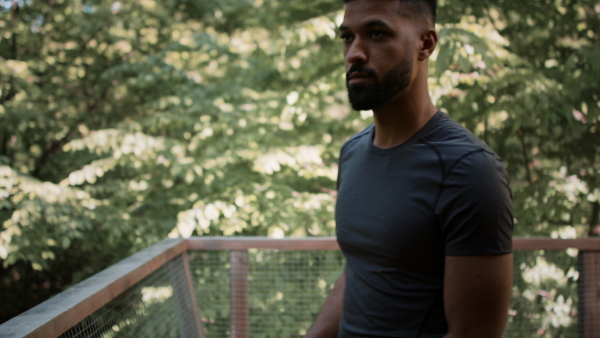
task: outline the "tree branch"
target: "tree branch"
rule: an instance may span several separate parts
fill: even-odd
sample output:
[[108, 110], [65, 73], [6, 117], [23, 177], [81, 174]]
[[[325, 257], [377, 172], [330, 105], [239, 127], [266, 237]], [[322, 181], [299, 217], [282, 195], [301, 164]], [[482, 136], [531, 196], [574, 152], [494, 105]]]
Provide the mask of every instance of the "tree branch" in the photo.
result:
[[[14, 77], [10, 74], [6, 83], [6, 89], [3, 88], [2, 93], [0, 96], [0, 105], [11, 100], [15, 97], [17, 93], [14, 89]], [[10, 141], [11, 137], [11, 132], [7, 129], [3, 129], [0, 138], [0, 155], [8, 156], [12, 162], [12, 157], [8, 153], [8, 145]], [[11, 59], [17, 60], [18, 55], [17, 54], [17, 34], [15, 29], [13, 29], [10, 46], [11, 50]], [[13, 1], [11, 9], [11, 25], [15, 28], [17, 18], [20, 8], [17, 1]], [[4, 87], [4, 83], [2, 86]], [[8, 121], [4, 121], [5, 123]]]
[[594, 201], [596, 202], [592, 202], [592, 213], [589, 225], [588, 233], [588, 237], [592, 237], [598, 234], [597, 229], [599, 225], [600, 219], [600, 202], [598, 201]]
[[528, 156], [527, 149], [524, 138], [525, 133], [523, 128], [520, 128], [518, 132], [518, 137], [522, 146], [522, 153], [524, 158], [525, 164], [526, 174], [527, 180], [531, 186], [532, 183], [533, 185], [533, 179], [531, 171], [531, 169], [529, 168], [531, 161]]
[[85, 117], [93, 115], [94, 111], [106, 98], [111, 88], [107, 86], [100, 95], [100, 97], [96, 100], [89, 99], [85, 89], [83, 89], [83, 96], [88, 98], [86, 114], [78, 119], [63, 138], [54, 142], [45, 148], [43, 153], [36, 162], [35, 168], [31, 174], [34, 177], [41, 179], [40, 174], [43, 167], [48, 161], [52, 155], [61, 149], [63, 145], [71, 140], [79, 125], [84, 122]]
[[8, 151], [8, 145], [10, 138], [10, 136], [7, 130], [6, 130], [2, 132], [2, 136], [0, 138], [0, 155], [9, 156]]
[[54, 142], [45, 148], [42, 154], [36, 162], [35, 169], [31, 173], [32, 176], [41, 179], [40, 174], [43, 167], [48, 161], [51, 155], [55, 153], [62, 148], [62, 146], [68, 142], [71, 138], [77, 129], [77, 128], [82, 121], [82, 119], [77, 120], [64, 137]]
[[[16, 30], [13, 30], [11, 42], [11, 45], [12, 59], [17, 59], [17, 41], [16, 37], [17, 35], [15, 31]], [[20, 8], [18, 4], [18, 1], [13, 1], [13, 4], [11, 9], [12, 17], [12, 22], [13, 28], [16, 24], [17, 16], [19, 12]]]

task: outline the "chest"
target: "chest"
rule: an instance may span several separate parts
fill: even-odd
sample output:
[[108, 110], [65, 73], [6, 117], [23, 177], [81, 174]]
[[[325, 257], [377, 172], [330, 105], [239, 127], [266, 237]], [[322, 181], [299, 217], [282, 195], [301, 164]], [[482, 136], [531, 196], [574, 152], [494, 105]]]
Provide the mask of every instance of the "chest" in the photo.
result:
[[442, 173], [436, 158], [429, 158], [413, 152], [408, 152], [395, 156], [354, 156], [343, 161], [340, 176], [336, 209], [336, 221], [338, 241], [345, 252], [370, 259], [377, 260], [379, 265], [414, 264], [414, 256], [425, 257], [430, 255], [437, 256], [441, 247], [441, 232], [438, 221], [433, 213], [433, 206], [439, 192]]

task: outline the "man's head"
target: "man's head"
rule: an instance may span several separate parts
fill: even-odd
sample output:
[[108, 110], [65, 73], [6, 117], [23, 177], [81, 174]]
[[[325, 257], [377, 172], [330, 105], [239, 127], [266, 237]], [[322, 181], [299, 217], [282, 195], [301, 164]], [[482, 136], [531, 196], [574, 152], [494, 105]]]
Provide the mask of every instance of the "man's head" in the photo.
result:
[[[390, 0], [401, 3], [415, 16], [421, 16], [426, 19], [430, 20], [431, 24], [435, 25], [437, 17], [437, 0]], [[346, 4], [353, 0], [342, 0]]]
[[344, 0], [346, 7], [344, 21], [340, 27], [340, 34], [344, 44], [344, 54], [346, 62], [347, 84], [350, 102], [355, 110], [364, 110], [380, 108], [407, 90], [427, 90], [422, 84], [427, 78], [427, 61], [437, 43], [437, 36], [434, 29], [436, 8], [436, 0]]

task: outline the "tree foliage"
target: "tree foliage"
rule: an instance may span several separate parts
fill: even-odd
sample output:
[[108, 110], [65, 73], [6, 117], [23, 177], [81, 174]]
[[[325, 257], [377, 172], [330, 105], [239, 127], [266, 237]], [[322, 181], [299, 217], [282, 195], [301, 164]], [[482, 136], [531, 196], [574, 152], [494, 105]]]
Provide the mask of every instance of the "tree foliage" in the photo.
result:
[[[4, 1], [0, 2], [0, 216], [1, 304], [0, 317], [4, 320], [128, 254], [168, 236], [221, 235], [313, 236], [334, 234], [333, 213], [339, 148], [348, 137], [372, 122], [368, 113], [351, 112], [346, 102], [341, 46], [335, 31], [341, 20], [342, 2], [335, 0], [282, 1], [242, 0], [212, 1], [113, 1], [98, 0]], [[440, 2], [438, 31], [441, 41], [431, 63], [431, 92], [438, 106], [479, 135], [505, 160], [512, 183], [517, 235], [592, 236], [600, 210], [599, 142], [600, 114], [599, 6], [593, 1], [548, 0], [532, 2], [503, 0], [492, 3], [466, 0]]]

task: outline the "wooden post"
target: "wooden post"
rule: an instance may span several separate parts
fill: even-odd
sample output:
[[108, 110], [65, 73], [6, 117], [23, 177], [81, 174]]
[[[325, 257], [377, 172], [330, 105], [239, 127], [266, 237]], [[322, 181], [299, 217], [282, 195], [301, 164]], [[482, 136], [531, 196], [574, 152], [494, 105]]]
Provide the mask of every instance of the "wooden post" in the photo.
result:
[[579, 318], [580, 322], [579, 324], [580, 332], [584, 333], [581, 337], [590, 338], [600, 337], [600, 251], [580, 251], [580, 271], [579, 294], [579, 305], [580, 311]]
[[248, 291], [248, 250], [237, 250], [230, 252], [230, 262], [231, 266], [230, 271], [230, 337], [238, 338], [239, 337], [249, 337], [249, 314]]
[[173, 294], [179, 327], [180, 337], [199, 338], [204, 338], [204, 333], [201, 323], [190, 273], [189, 268], [189, 259], [187, 253], [183, 253], [180, 257], [169, 263], [169, 277], [173, 290]]

